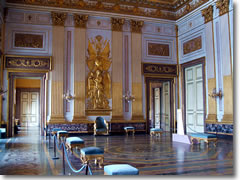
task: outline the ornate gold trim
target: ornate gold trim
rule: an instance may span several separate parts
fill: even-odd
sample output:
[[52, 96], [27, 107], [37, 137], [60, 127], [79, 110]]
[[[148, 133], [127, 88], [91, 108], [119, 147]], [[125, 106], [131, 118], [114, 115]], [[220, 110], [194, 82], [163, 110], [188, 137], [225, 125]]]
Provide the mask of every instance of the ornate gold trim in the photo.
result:
[[111, 18], [112, 31], [122, 31], [123, 26], [125, 22], [125, 19], [119, 18]]
[[8, 55], [4, 55], [4, 69], [6, 69], [12, 71], [27, 71], [34, 72], [38, 71], [47, 72], [52, 70], [52, 57], [50, 56], [34, 56]]
[[51, 12], [51, 16], [53, 25], [58, 26], [64, 26], [66, 18], [67, 18], [67, 13], [55, 12]]
[[131, 27], [131, 32], [136, 33], [142, 33], [142, 28], [144, 24], [144, 21], [140, 21], [132, 20], [130, 21]]
[[107, 116], [111, 115], [112, 110], [110, 109], [87, 109], [85, 110], [86, 116]]
[[205, 23], [207, 23], [213, 20], [213, 6], [211, 5], [206, 8], [202, 10], [202, 16], [204, 17]]
[[87, 23], [88, 19], [88, 15], [84, 15], [74, 14], [74, 21], [75, 27], [86, 28]]
[[229, 0], [219, 0], [216, 2], [216, 6], [219, 10], [219, 16], [221, 16], [229, 12]]

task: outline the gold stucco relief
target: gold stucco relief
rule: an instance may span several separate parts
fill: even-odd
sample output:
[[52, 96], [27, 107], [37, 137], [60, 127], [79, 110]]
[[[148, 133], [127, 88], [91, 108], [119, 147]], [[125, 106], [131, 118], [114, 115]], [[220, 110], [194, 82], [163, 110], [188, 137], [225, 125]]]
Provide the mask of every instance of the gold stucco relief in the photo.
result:
[[87, 76], [87, 109], [94, 109], [92, 110], [101, 109], [110, 109], [109, 102], [108, 98], [109, 100], [111, 97], [111, 80], [109, 72], [109, 68], [110, 68], [112, 62], [110, 58], [109, 59], [110, 53], [110, 47], [109, 40], [103, 40], [103, 36], [98, 35], [94, 39], [92, 38], [88, 40], [88, 56], [86, 60], [89, 71], [88, 75]]

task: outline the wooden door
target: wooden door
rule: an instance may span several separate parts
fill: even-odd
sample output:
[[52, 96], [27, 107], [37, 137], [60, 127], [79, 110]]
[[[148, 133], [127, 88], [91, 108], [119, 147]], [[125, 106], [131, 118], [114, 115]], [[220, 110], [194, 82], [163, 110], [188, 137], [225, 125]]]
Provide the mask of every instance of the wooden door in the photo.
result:
[[185, 85], [186, 105], [186, 133], [189, 133], [194, 132], [192, 133], [200, 132], [204, 132], [204, 108], [203, 81], [202, 64], [197, 65], [186, 68], [185, 69]]
[[39, 93], [37, 92], [21, 92], [21, 99], [20, 104], [21, 102], [20, 114], [20, 118], [21, 126], [31, 127], [32, 126], [39, 126], [39, 107], [38, 109], [39, 103]]

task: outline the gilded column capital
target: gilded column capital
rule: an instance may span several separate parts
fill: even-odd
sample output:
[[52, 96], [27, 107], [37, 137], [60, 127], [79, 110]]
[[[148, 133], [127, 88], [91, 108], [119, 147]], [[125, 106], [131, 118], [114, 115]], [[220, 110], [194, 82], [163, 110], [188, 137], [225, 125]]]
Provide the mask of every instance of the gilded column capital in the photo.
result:
[[219, 10], [219, 15], [221, 16], [229, 12], [229, 0], [219, 0], [216, 2], [216, 6]]
[[53, 25], [58, 26], [64, 26], [66, 18], [67, 18], [67, 13], [53, 12], [51, 12], [52, 21]]
[[88, 19], [88, 15], [84, 15], [74, 14], [74, 21], [75, 27], [86, 28], [86, 26]]
[[130, 21], [131, 27], [131, 32], [137, 33], [141, 33], [142, 32], [142, 28], [144, 24], [144, 21], [138, 21], [132, 20]]
[[125, 24], [125, 19], [117, 18], [111, 18], [112, 31], [122, 31], [123, 27], [124, 22]]
[[205, 23], [207, 23], [213, 20], [213, 6], [211, 5], [206, 8], [202, 10], [202, 16], [204, 17]]

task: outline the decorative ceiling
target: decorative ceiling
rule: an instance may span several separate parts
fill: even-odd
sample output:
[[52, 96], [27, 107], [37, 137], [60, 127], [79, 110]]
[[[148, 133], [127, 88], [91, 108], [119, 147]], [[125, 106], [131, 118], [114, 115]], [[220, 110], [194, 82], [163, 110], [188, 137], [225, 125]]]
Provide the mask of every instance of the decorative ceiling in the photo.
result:
[[43, 6], [73, 9], [78, 10], [82, 10], [97, 11], [113, 13], [131, 15], [147, 17], [162, 19], [174, 20], [178, 19], [210, 0], [6, 0], [7, 4], [14, 4], [18, 6], [24, 5], [27, 9], [28, 5]]

